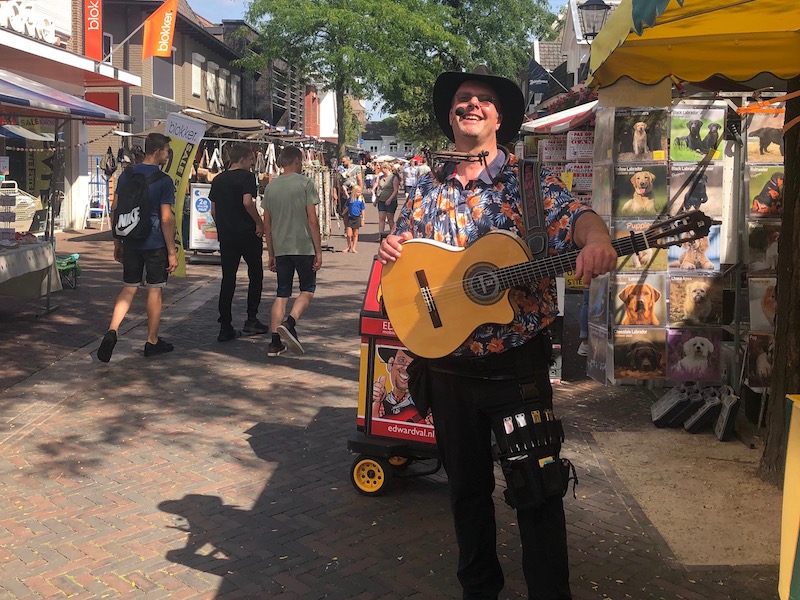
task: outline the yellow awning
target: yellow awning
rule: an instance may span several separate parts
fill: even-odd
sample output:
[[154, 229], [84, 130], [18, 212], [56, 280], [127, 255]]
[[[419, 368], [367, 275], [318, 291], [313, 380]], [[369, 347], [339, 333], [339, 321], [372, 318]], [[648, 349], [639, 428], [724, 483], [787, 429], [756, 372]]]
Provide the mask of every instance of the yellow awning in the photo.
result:
[[[800, 72], [800, 7], [797, 0], [683, 0], [682, 6], [675, 0], [621, 0], [619, 7], [612, 13], [591, 46], [590, 85], [606, 87], [626, 76], [639, 83], [651, 85], [669, 76], [679, 81], [701, 82], [718, 75], [739, 82], [748, 81], [763, 73], [769, 73], [783, 80], [798, 76]], [[657, 14], [657, 5], [666, 4], [662, 14]]]

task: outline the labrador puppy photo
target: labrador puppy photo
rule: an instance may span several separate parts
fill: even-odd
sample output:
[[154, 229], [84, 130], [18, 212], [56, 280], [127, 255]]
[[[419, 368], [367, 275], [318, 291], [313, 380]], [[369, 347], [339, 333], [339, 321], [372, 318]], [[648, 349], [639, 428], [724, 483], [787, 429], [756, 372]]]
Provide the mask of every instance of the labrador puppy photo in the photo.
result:
[[647, 134], [648, 124], [640, 120], [633, 125], [633, 134], [632, 145], [634, 154], [638, 156], [643, 156], [649, 151]]
[[703, 139], [703, 144], [707, 150], [712, 150], [716, 149], [719, 143], [720, 139], [720, 135], [721, 125], [717, 123], [710, 123], [708, 126], [708, 133]]
[[666, 356], [666, 338], [664, 330], [656, 330], [646, 333], [636, 329], [632, 330], [618, 329], [614, 335], [614, 376], [623, 379], [638, 379], [649, 380], [662, 378], [665, 374]]
[[653, 193], [653, 188], [656, 178], [655, 174], [649, 171], [639, 171], [634, 173], [630, 180], [631, 185], [634, 189], [632, 197], [623, 204], [621, 208], [622, 212], [626, 214], [638, 214], [649, 213], [651, 214], [655, 212], [655, 203]]
[[693, 119], [686, 123], [689, 133], [686, 137], [686, 144], [689, 149], [701, 153], [705, 153], [705, 149], [703, 143], [700, 133], [703, 125], [702, 121], [698, 119]]
[[623, 309], [623, 315], [620, 325], [659, 325], [660, 322], [655, 313], [656, 304], [662, 295], [661, 292], [649, 284], [645, 283], [634, 283], [624, 287], [618, 296], [622, 303]]
[[701, 205], [708, 201], [707, 185], [708, 177], [705, 173], [699, 173], [691, 178], [688, 190], [684, 197], [683, 206], [684, 211], [700, 209]]
[[785, 145], [783, 132], [782, 128], [768, 127], [764, 127], [748, 133], [748, 136], [758, 137], [759, 141], [759, 152], [762, 155], [768, 152], [768, 148], [770, 144], [774, 144], [778, 145], [781, 155], [784, 156]]
[[621, 125], [619, 132], [619, 153], [633, 153], [633, 135], [634, 137], [633, 127], [628, 123], [626, 122]]

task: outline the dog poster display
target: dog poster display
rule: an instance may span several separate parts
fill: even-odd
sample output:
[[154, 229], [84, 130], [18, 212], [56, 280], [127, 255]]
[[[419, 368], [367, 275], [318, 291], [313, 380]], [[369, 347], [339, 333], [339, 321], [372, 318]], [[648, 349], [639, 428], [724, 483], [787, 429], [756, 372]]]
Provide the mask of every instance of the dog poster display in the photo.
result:
[[589, 350], [587, 358], [587, 375], [594, 380], [604, 384], [606, 380], [607, 357], [608, 351], [607, 332], [606, 328], [595, 327], [590, 325], [588, 333], [588, 338]]
[[699, 105], [682, 102], [673, 107], [670, 125], [670, 159], [677, 162], [697, 162], [709, 155], [712, 160], [722, 160], [722, 153], [719, 147], [724, 134], [726, 110], [725, 106], [711, 104]]
[[614, 129], [615, 109], [612, 107], [598, 107], [595, 113], [595, 124], [593, 154], [593, 162], [596, 164], [612, 160], [614, 155], [613, 149], [614, 145]]
[[666, 362], [666, 330], [659, 328], [620, 328], [614, 330], [614, 377], [620, 379], [644, 379], [651, 380], [664, 378], [666, 374], [665, 366]]
[[751, 277], [748, 279], [749, 297], [750, 331], [773, 331], [777, 309], [776, 296], [776, 277]]
[[722, 330], [718, 328], [703, 328], [699, 329], [668, 329], [667, 334], [667, 378], [676, 381], [719, 381], [721, 376], [721, 360]]
[[664, 213], [667, 205], [667, 164], [648, 164], [646, 165], [616, 165], [614, 173], [613, 200], [614, 216], [621, 217], [630, 217], [653, 218], [660, 214]]
[[[667, 249], [647, 248], [631, 255], [617, 258], [617, 272], [667, 271]], [[642, 233], [652, 226], [652, 221], [648, 220], [616, 219], [613, 224], [613, 234], [616, 239], [622, 239], [630, 236], [631, 232]]]
[[608, 312], [609, 302], [608, 300], [610, 275], [605, 275], [592, 278], [590, 285], [589, 296], [589, 303], [588, 320], [589, 324], [607, 329], [608, 323]]
[[720, 230], [720, 225], [713, 225], [710, 229], [710, 233], [707, 237], [685, 242], [679, 245], [673, 246], [668, 249], [668, 264], [669, 270], [707, 271], [720, 271], [720, 249], [721, 245]]
[[783, 212], [784, 190], [784, 165], [761, 165], [748, 165], [749, 181], [749, 196], [750, 202], [749, 213], [751, 218], [779, 218]]
[[656, 161], [666, 161], [667, 155], [667, 129], [668, 111], [662, 108], [642, 109], [617, 109], [615, 113], [614, 128], [613, 157], [617, 163]]
[[625, 326], [654, 326], [663, 325], [666, 321], [667, 313], [666, 309], [665, 278], [663, 274], [643, 273], [639, 275], [616, 275], [613, 296], [614, 324]]
[[782, 163], [784, 159], [784, 139], [783, 130], [785, 114], [785, 102], [765, 105], [764, 111], [748, 115], [746, 124], [747, 136], [747, 163], [767, 162]]
[[755, 388], [768, 387], [771, 383], [775, 350], [774, 334], [760, 333], [751, 333], [748, 338], [747, 361], [748, 383], [751, 388]]
[[781, 223], [774, 221], [760, 221], [756, 222], [750, 221], [748, 225], [748, 255], [749, 273], [772, 272], [776, 270], [778, 262], [778, 249], [781, 227]]
[[701, 210], [707, 215], [713, 217], [723, 216], [723, 165], [719, 163], [672, 163], [670, 169], [669, 198], [668, 212], [671, 217], [681, 212], [692, 210]]
[[614, 166], [611, 164], [593, 164], [592, 187], [593, 210], [600, 215], [610, 216], [612, 212], [614, 179]]
[[723, 309], [723, 282], [721, 277], [707, 276], [678, 276], [672, 275], [669, 281], [669, 324], [682, 327], [693, 326], [720, 325]]

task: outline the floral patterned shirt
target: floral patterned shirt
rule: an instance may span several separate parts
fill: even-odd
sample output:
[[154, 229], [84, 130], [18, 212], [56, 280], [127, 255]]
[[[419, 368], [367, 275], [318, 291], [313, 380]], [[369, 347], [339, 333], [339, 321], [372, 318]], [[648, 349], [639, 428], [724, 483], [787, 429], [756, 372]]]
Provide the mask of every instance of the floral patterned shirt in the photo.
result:
[[[478, 179], [471, 181], [465, 188], [451, 173], [444, 184], [437, 185], [429, 173], [418, 181], [414, 195], [409, 197], [397, 221], [394, 233], [398, 235], [410, 230], [414, 237], [436, 240], [456, 247], [468, 247], [484, 234], [496, 229], [504, 229], [524, 238], [519, 180], [510, 166], [504, 165], [505, 157], [501, 151], [488, 167], [489, 173], [497, 173], [502, 169], [506, 181], [492, 184], [492, 178], [485, 169]], [[509, 298], [516, 314], [510, 324], [489, 323], [479, 326], [451, 356], [478, 357], [507, 350], [524, 344], [554, 320], [558, 312], [555, 279], [549, 276], [527, 285], [511, 288]], [[579, 215], [590, 210], [590, 206], [575, 199], [565, 187], [561, 180], [543, 166], [541, 173], [542, 200], [549, 243], [548, 254], [553, 255], [576, 249], [572, 239], [572, 230]]]

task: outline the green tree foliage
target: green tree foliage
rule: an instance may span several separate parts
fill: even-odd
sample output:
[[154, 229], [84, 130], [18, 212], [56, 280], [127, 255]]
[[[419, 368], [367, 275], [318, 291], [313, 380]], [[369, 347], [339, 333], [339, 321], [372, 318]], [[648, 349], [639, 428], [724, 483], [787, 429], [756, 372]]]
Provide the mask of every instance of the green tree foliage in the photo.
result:
[[392, 79], [402, 79], [419, 68], [429, 48], [437, 54], [457, 54], [463, 50], [464, 44], [448, 30], [452, 27], [450, 11], [439, 3], [421, 0], [253, 0], [248, 9], [248, 19], [260, 34], [255, 46], [256, 53], [242, 61], [243, 66], [256, 70], [272, 59], [283, 58], [302, 73], [324, 83], [327, 89], [334, 91], [337, 108], [337, 124], [340, 157], [344, 152], [346, 130], [344, 100], [346, 94], [363, 98], [375, 95]]

